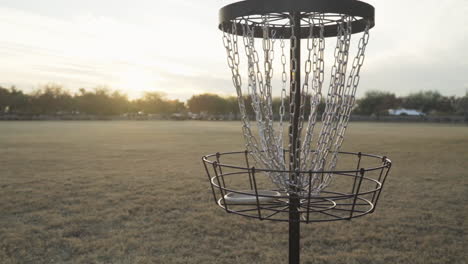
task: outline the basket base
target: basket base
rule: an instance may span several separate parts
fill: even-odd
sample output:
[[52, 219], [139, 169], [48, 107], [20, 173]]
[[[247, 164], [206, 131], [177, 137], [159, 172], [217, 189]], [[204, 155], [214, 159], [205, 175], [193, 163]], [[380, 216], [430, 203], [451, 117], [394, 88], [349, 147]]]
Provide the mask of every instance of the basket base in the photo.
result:
[[[247, 194], [243, 194], [231, 192], [225, 195], [224, 199], [227, 204], [257, 204], [257, 198], [255, 190], [248, 190], [244, 191], [239, 191], [243, 193], [249, 193]], [[260, 204], [265, 203], [269, 203], [275, 200], [277, 198], [269, 197], [263, 197], [266, 196], [276, 196], [280, 197], [281, 195], [282, 194], [276, 191], [262, 190], [258, 190], [258, 201]]]

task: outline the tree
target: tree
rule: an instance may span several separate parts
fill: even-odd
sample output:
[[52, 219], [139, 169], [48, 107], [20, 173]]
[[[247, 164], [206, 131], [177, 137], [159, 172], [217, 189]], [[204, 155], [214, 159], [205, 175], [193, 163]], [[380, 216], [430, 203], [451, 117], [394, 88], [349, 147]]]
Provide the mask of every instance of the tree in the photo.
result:
[[178, 100], [167, 100], [164, 94], [159, 92], [146, 92], [143, 98], [135, 101], [135, 104], [137, 108], [146, 113], [163, 114], [181, 113], [186, 111], [184, 103], [183, 103]]
[[226, 99], [214, 94], [201, 94], [199, 95], [195, 95], [190, 98], [187, 102], [188, 108], [191, 112], [196, 113], [219, 114], [225, 113], [228, 108], [226, 103]]
[[121, 93], [117, 91], [111, 92], [108, 88], [104, 87], [98, 87], [94, 89], [94, 92], [89, 92], [82, 88], [80, 89], [79, 94], [75, 95], [76, 108], [79, 112], [88, 114], [97, 115], [116, 115], [126, 113], [130, 108], [128, 100], [126, 95]]
[[468, 117], [468, 90], [465, 95], [465, 96], [462, 97], [457, 99], [456, 98], [455, 105], [454, 109], [455, 107], [456, 114], [465, 115], [463, 116]]
[[16, 89], [14, 85], [9, 89], [5, 89], [7, 88], [0, 87], [0, 113], [4, 113], [8, 110], [9, 113], [16, 113], [27, 112], [30, 105], [30, 96], [25, 94], [21, 91]]
[[7, 89], [0, 86], [0, 114], [4, 113], [8, 108], [9, 110], [10, 104], [10, 91]]
[[56, 114], [60, 112], [69, 112], [73, 111], [74, 107], [74, 102], [72, 97], [68, 91], [64, 90], [62, 86], [55, 84], [51, 83], [33, 92], [30, 99], [30, 112], [36, 114]]
[[238, 101], [237, 97], [231, 96], [226, 98], [225, 97], [226, 103], [226, 112], [233, 115], [235, 119], [236, 118], [239, 118], [240, 111], [239, 108]]
[[421, 91], [421, 92], [411, 94], [404, 98], [402, 98], [402, 105], [404, 108], [415, 109], [419, 110], [425, 113], [435, 112], [446, 113], [453, 113], [454, 111], [452, 100], [450, 98], [442, 96], [439, 92], [435, 91], [424, 91], [426, 92]]
[[370, 115], [374, 114], [379, 115], [386, 114], [388, 109], [396, 108], [399, 104], [399, 100], [396, 98], [395, 94], [386, 92], [374, 91], [368, 91], [362, 99], [357, 100], [357, 108], [355, 109], [355, 113], [360, 114], [366, 115]]

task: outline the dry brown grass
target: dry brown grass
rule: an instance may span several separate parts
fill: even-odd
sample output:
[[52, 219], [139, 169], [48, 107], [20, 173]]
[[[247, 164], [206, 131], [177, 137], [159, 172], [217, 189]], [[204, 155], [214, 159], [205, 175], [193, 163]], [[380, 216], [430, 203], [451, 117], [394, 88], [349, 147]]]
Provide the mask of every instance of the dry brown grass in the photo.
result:
[[[226, 214], [214, 205], [200, 158], [204, 154], [220, 151], [238, 150], [242, 148], [239, 122], [4, 122], [0, 123], [0, 263], [287, 263], [287, 224], [263, 222]], [[385, 154], [392, 158], [394, 166], [375, 214], [348, 222], [302, 225], [302, 263], [467, 263], [468, 191], [468, 126], [420, 124], [352, 123], [345, 143], [344, 150]]]

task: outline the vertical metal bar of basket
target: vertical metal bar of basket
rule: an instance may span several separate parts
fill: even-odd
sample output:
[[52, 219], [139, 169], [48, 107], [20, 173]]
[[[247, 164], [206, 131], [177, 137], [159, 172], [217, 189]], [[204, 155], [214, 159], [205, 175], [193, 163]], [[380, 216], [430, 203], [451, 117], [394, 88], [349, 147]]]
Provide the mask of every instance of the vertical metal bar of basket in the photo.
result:
[[353, 188], [352, 186], [351, 194], [354, 194], [356, 185], [356, 183], [358, 175], [361, 162], [362, 154], [360, 151], [358, 154], [358, 162], [356, 167], [356, 171], [354, 179]]
[[219, 165], [217, 166], [219, 170], [219, 175], [220, 173], [223, 185], [223, 188], [227, 187], [226, 186], [224, 178], [224, 176], [221, 166], [219, 166], [220, 163], [221, 165], [220, 160], [219, 158], [221, 154], [218, 151], [216, 154], [217, 164]]
[[[300, 52], [301, 48], [300, 44], [301, 34], [300, 36], [301, 23], [300, 12], [290, 12], [290, 23], [292, 26], [292, 35], [290, 43], [290, 55], [291, 61], [290, 70], [291, 74], [290, 99], [294, 104], [294, 109], [290, 109], [290, 113], [294, 113], [294, 115], [290, 117], [290, 133], [293, 135], [290, 138], [290, 182], [294, 184], [296, 183], [299, 176], [296, 172], [300, 170], [300, 163], [298, 155], [300, 154], [297, 150], [298, 146], [297, 142], [300, 137], [299, 130], [301, 95], [301, 66]], [[292, 191], [289, 197], [289, 264], [300, 264], [300, 214], [299, 212], [300, 198], [296, 191], [298, 191], [296, 187], [292, 185]]]
[[206, 157], [205, 155], [203, 158], [202, 156], [202, 162], [206, 171], [207, 177], [208, 177], [213, 196], [214, 200], [214, 201], [217, 205], [217, 199], [215, 191], [213, 186], [212, 179], [207, 166], [205, 161]]
[[283, 160], [286, 165], [286, 149], [283, 149]]
[[261, 209], [259, 199], [257, 186], [256, 182], [255, 173], [255, 167], [252, 167], [251, 169], [252, 173], [251, 173], [252, 175], [254, 186], [256, 201], [257, 208], [259, 220], [263, 220], [261, 213]]
[[217, 162], [213, 162], [213, 167], [215, 174], [215, 176], [217, 180], [221, 195], [225, 210], [229, 213], [228, 207], [226, 202], [225, 199], [225, 191], [224, 193], [225, 186], [222, 186], [221, 183], [219, 179], [219, 175], [217, 170], [217, 166], [218, 166]]
[[309, 181], [308, 185], [309, 185], [308, 195], [307, 214], [307, 221], [305, 222], [309, 223], [310, 207], [311, 196], [312, 184], [311, 185], [312, 181], [312, 171], [309, 171]]
[[[371, 203], [375, 205], [375, 200], [377, 192], [380, 192], [381, 188], [381, 179], [384, 171], [386, 167], [386, 157], [383, 157], [382, 160], [382, 167], [380, 171], [378, 179], [378, 183], [376, 183], [375, 187], [376, 191], [374, 191], [372, 196]], [[380, 190], [377, 190], [377, 187], [378, 189], [380, 184]], [[373, 207], [375, 208], [375, 206]]]
[[[248, 172], [250, 187], [251, 190], [253, 190], [252, 177], [250, 169], [248, 171]], [[249, 163], [248, 154], [248, 150], [246, 150], [245, 153], [246, 168], [249, 168], [250, 168]]]
[[362, 181], [364, 177], [365, 171], [364, 167], [363, 169], [362, 167], [360, 170], [360, 177], [356, 190], [354, 194], [354, 197], [351, 210], [350, 209], [350, 214], [349, 218], [350, 220], [353, 216], [354, 211], [358, 196], [359, 196], [359, 193]]
[[377, 204], [382, 190], [387, 177], [390, 171], [391, 167], [392, 164], [384, 157], [386, 163], [386, 167], [387, 169], [381, 182], [381, 189], [379, 191], [375, 200], [374, 207], [372, 211], [372, 213], [375, 209]]

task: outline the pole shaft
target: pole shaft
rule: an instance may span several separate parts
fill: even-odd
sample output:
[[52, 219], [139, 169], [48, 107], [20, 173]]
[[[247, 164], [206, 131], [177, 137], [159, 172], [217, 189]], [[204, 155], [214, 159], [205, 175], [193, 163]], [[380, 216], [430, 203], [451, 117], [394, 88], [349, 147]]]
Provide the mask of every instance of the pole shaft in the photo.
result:
[[[300, 137], [299, 124], [300, 115], [301, 93], [301, 64], [300, 51], [301, 47], [300, 42], [300, 12], [293, 12], [291, 18], [291, 25], [294, 25], [293, 30], [293, 36], [296, 37], [291, 39], [291, 48], [290, 52], [291, 62], [291, 77], [290, 100], [294, 102], [294, 111], [290, 108], [290, 113], [292, 114], [290, 124], [290, 132], [293, 136], [290, 136], [290, 181], [294, 183], [298, 177], [295, 173], [300, 167], [300, 154], [298, 150]], [[298, 210], [300, 202], [298, 194], [291, 193], [289, 199], [289, 264], [300, 264], [300, 215]], [[293, 59], [296, 61], [295, 70], [293, 72]], [[291, 190], [296, 191], [296, 187], [293, 186]], [[294, 89], [295, 93], [292, 92]]]

